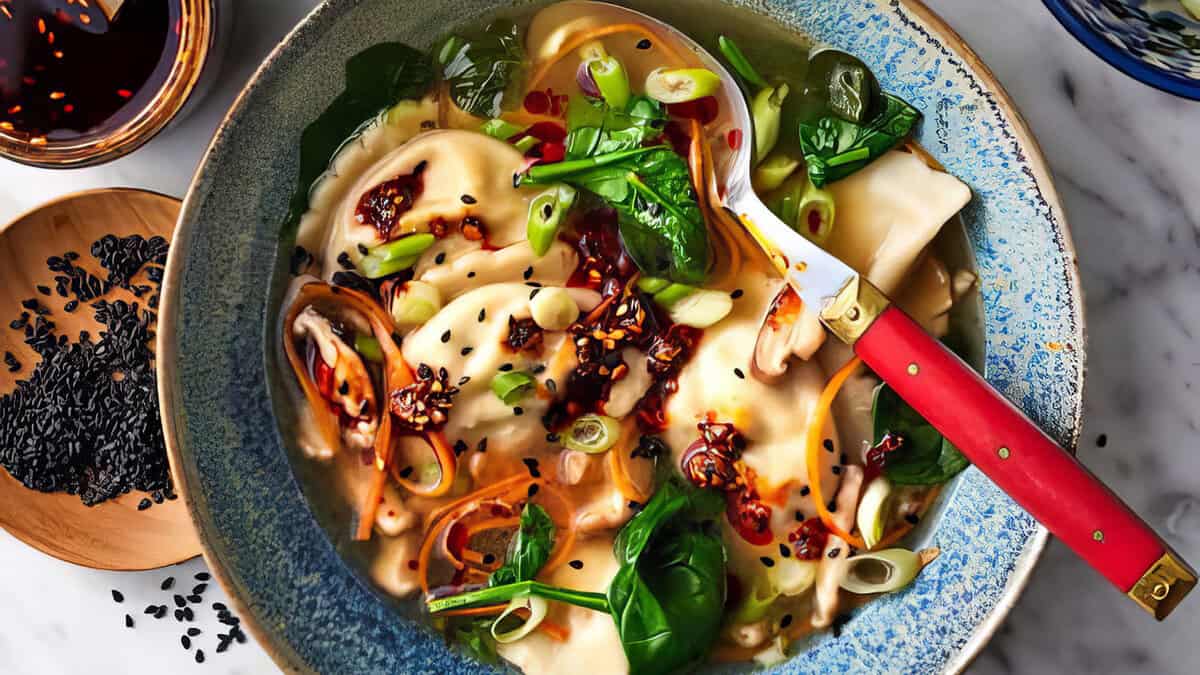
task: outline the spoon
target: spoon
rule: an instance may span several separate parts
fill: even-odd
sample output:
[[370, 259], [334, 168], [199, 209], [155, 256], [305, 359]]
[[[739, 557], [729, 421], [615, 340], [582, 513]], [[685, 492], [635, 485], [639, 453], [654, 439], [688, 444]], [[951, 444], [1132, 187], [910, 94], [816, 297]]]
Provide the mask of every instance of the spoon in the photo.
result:
[[[1120, 590], [1161, 621], [1196, 586], [1196, 572], [1106, 486], [962, 360], [929, 335], [873, 285], [840, 260], [794, 231], [764, 205], [751, 188], [751, 141], [714, 149], [715, 181], [724, 191], [711, 191], [755, 239], [804, 302], [804, 307], [819, 310], [819, 319], [829, 332], [850, 346], [868, 366], [1014, 500]], [[702, 65], [720, 76], [721, 130], [740, 130], [748, 139], [754, 127], [747, 104], [733, 77], [719, 61], [681, 31], [644, 13], [596, 1], [607, 12], [618, 12], [687, 48]]]

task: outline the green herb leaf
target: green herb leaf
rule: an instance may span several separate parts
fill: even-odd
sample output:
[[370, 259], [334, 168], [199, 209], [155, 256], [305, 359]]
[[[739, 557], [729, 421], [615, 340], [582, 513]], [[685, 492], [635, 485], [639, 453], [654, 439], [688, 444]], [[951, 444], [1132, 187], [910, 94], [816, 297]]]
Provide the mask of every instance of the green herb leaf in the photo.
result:
[[499, 586], [532, 580], [545, 564], [549, 558], [553, 549], [556, 530], [553, 521], [542, 507], [536, 504], [527, 504], [522, 513], [519, 528], [510, 544], [505, 564], [492, 573], [489, 579], [489, 586]]
[[447, 37], [434, 51], [437, 61], [442, 66], [442, 75], [449, 86], [449, 93], [457, 105], [465, 111], [480, 117], [497, 117], [505, 109], [515, 104], [516, 88], [520, 86], [524, 67], [524, 53], [521, 43], [521, 34], [516, 24], [510, 21], [497, 21], [487, 26], [483, 31]]
[[946, 439], [914, 410], [892, 389], [886, 385], [881, 385], [875, 392], [872, 412], [874, 442], [879, 443], [885, 434], [890, 433], [903, 439], [901, 447], [888, 455], [884, 473], [894, 483], [902, 485], [938, 485], [948, 481], [967, 467], [969, 463], [957, 448]]
[[335, 153], [368, 122], [382, 111], [403, 100], [420, 99], [430, 88], [434, 79], [433, 66], [425, 53], [400, 43], [383, 43], [369, 48], [352, 57], [347, 63], [345, 89], [316, 120], [302, 132], [300, 147], [300, 165], [297, 189], [290, 202], [286, 228], [294, 228], [308, 207], [310, 187], [326, 170]]
[[696, 665], [704, 659], [720, 630], [725, 600], [725, 551], [720, 539], [704, 525], [723, 511], [722, 499], [716, 493], [695, 490], [675, 479], [663, 484], [650, 501], [620, 532], [614, 546], [614, 552], [621, 566], [609, 587], [608, 600], [632, 673], [672, 673]]
[[569, 99], [567, 117], [568, 135], [565, 143], [567, 160], [577, 159], [638, 148], [650, 140], [660, 137], [667, 122], [667, 115], [663, 105], [645, 96], [632, 97], [624, 109], [611, 109], [603, 101], [592, 99], [576, 94]]
[[632, 259], [645, 274], [687, 284], [701, 285], [711, 264], [707, 228], [693, 189], [687, 165], [681, 157], [665, 146], [626, 150], [531, 168], [525, 179], [534, 185], [562, 181], [592, 192], [618, 211], [622, 243]]
[[920, 112], [903, 100], [889, 94], [884, 94], [886, 105], [884, 111], [870, 123], [861, 126], [832, 115], [823, 117], [813, 123], [801, 123], [799, 135], [810, 179], [818, 188], [853, 174], [901, 143], [911, 132], [920, 117]]
[[492, 618], [453, 617], [447, 621], [444, 631], [447, 640], [462, 647], [469, 655], [483, 663], [495, 665], [500, 663], [495, 641], [491, 634]]

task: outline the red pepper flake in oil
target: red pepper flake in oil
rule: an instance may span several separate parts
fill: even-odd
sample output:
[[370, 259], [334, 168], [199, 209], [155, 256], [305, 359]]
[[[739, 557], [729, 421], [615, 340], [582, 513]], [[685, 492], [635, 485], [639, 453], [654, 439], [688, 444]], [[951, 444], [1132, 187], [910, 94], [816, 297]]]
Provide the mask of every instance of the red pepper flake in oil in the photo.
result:
[[357, 222], [374, 228], [381, 239], [385, 241], [390, 240], [392, 232], [402, 216], [412, 208], [413, 204], [423, 191], [423, 182], [419, 173], [398, 176], [375, 186], [361, 196], [356, 207], [355, 216]]
[[549, 97], [546, 93], [539, 91], [532, 91], [524, 98], [523, 106], [528, 113], [533, 114], [544, 114], [549, 111], [551, 103]]
[[120, 97], [124, 99], [128, 99], [133, 96], [133, 92], [127, 89], [118, 89], [116, 93]]
[[730, 149], [736, 151], [741, 149], [743, 141], [743, 133], [741, 129], [735, 129], [730, 130], [727, 134], [727, 143]]

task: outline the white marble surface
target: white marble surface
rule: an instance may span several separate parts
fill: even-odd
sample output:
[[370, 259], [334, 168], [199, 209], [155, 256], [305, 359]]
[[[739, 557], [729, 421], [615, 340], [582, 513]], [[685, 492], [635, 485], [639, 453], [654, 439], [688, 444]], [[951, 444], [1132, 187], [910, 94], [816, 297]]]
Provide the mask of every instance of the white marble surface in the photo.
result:
[[[1039, 137], [1057, 178], [1075, 235], [1087, 298], [1090, 351], [1083, 457], [1086, 463], [1162, 531], [1185, 557], [1200, 561], [1200, 403], [1200, 298], [1200, 169], [1200, 104], [1184, 102], [1139, 84], [1111, 70], [1070, 38], [1035, 0], [930, 0], [1001, 78]], [[271, 661], [251, 643], [214, 655], [217, 624], [209, 611], [198, 624], [208, 662], [198, 667], [179, 645], [180, 623], [149, 620], [140, 613], [147, 604], [171, 602], [158, 586], [170, 574], [189, 589], [203, 564], [197, 560], [171, 570], [131, 574], [91, 572], [44, 557], [0, 533], [0, 674], [186, 672], [190, 667], [225, 673], [273, 672]], [[1156, 624], [1054, 541], [1026, 593], [999, 634], [971, 669], [978, 675], [1062, 673], [1196, 673], [1200, 657], [1200, 599], [1191, 598], [1165, 624]], [[181, 196], [213, 129], [239, 88], [275, 42], [316, 0], [258, 0], [239, 3], [233, 46], [217, 88], [189, 118], [133, 156], [104, 167], [65, 173], [38, 171], [0, 161], [0, 222], [67, 191], [103, 186], [138, 186]], [[215, 586], [206, 593], [205, 607], [224, 598]], [[122, 589], [126, 603], [114, 605], [109, 590]], [[137, 620], [136, 631], [123, 626], [126, 611]]]

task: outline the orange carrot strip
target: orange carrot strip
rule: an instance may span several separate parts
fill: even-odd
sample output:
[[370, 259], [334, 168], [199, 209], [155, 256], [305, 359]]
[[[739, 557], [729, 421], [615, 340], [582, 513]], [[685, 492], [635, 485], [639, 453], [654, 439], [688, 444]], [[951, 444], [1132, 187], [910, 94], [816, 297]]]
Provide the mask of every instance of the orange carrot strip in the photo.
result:
[[632, 32], [637, 33], [650, 40], [680, 66], [684, 65], [684, 61], [677, 51], [646, 26], [634, 23], [624, 23], [602, 26], [584, 31], [566, 41], [562, 47], [535, 70], [528, 82], [527, 90], [531, 91], [537, 89], [537, 85], [545, 78], [551, 68], [564, 58], [574, 52], [585, 43], [609, 35], [625, 32]]
[[503, 612], [508, 605], [496, 605], [477, 607], [455, 609], [441, 612], [437, 615], [441, 617], [466, 616], [480, 616], [497, 615]]
[[631, 442], [636, 438], [636, 425], [632, 417], [623, 421], [621, 435], [617, 443], [608, 451], [608, 461], [610, 469], [610, 474], [616, 487], [627, 501], [635, 501], [642, 503], [648, 501], [651, 495], [637, 485], [629, 474], [628, 468], [625, 464], [626, 457], [633, 447]]
[[856, 355], [839, 369], [831, 378], [822, 392], [810, 416], [807, 433], [806, 469], [813, 501], [821, 521], [829, 531], [856, 548], [865, 549], [866, 547], [862, 539], [842, 530], [834, 521], [826, 505], [826, 501], [821, 491], [820, 468], [820, 449], [823, 432], [832, 404], [842, 386], [863, 362]]

